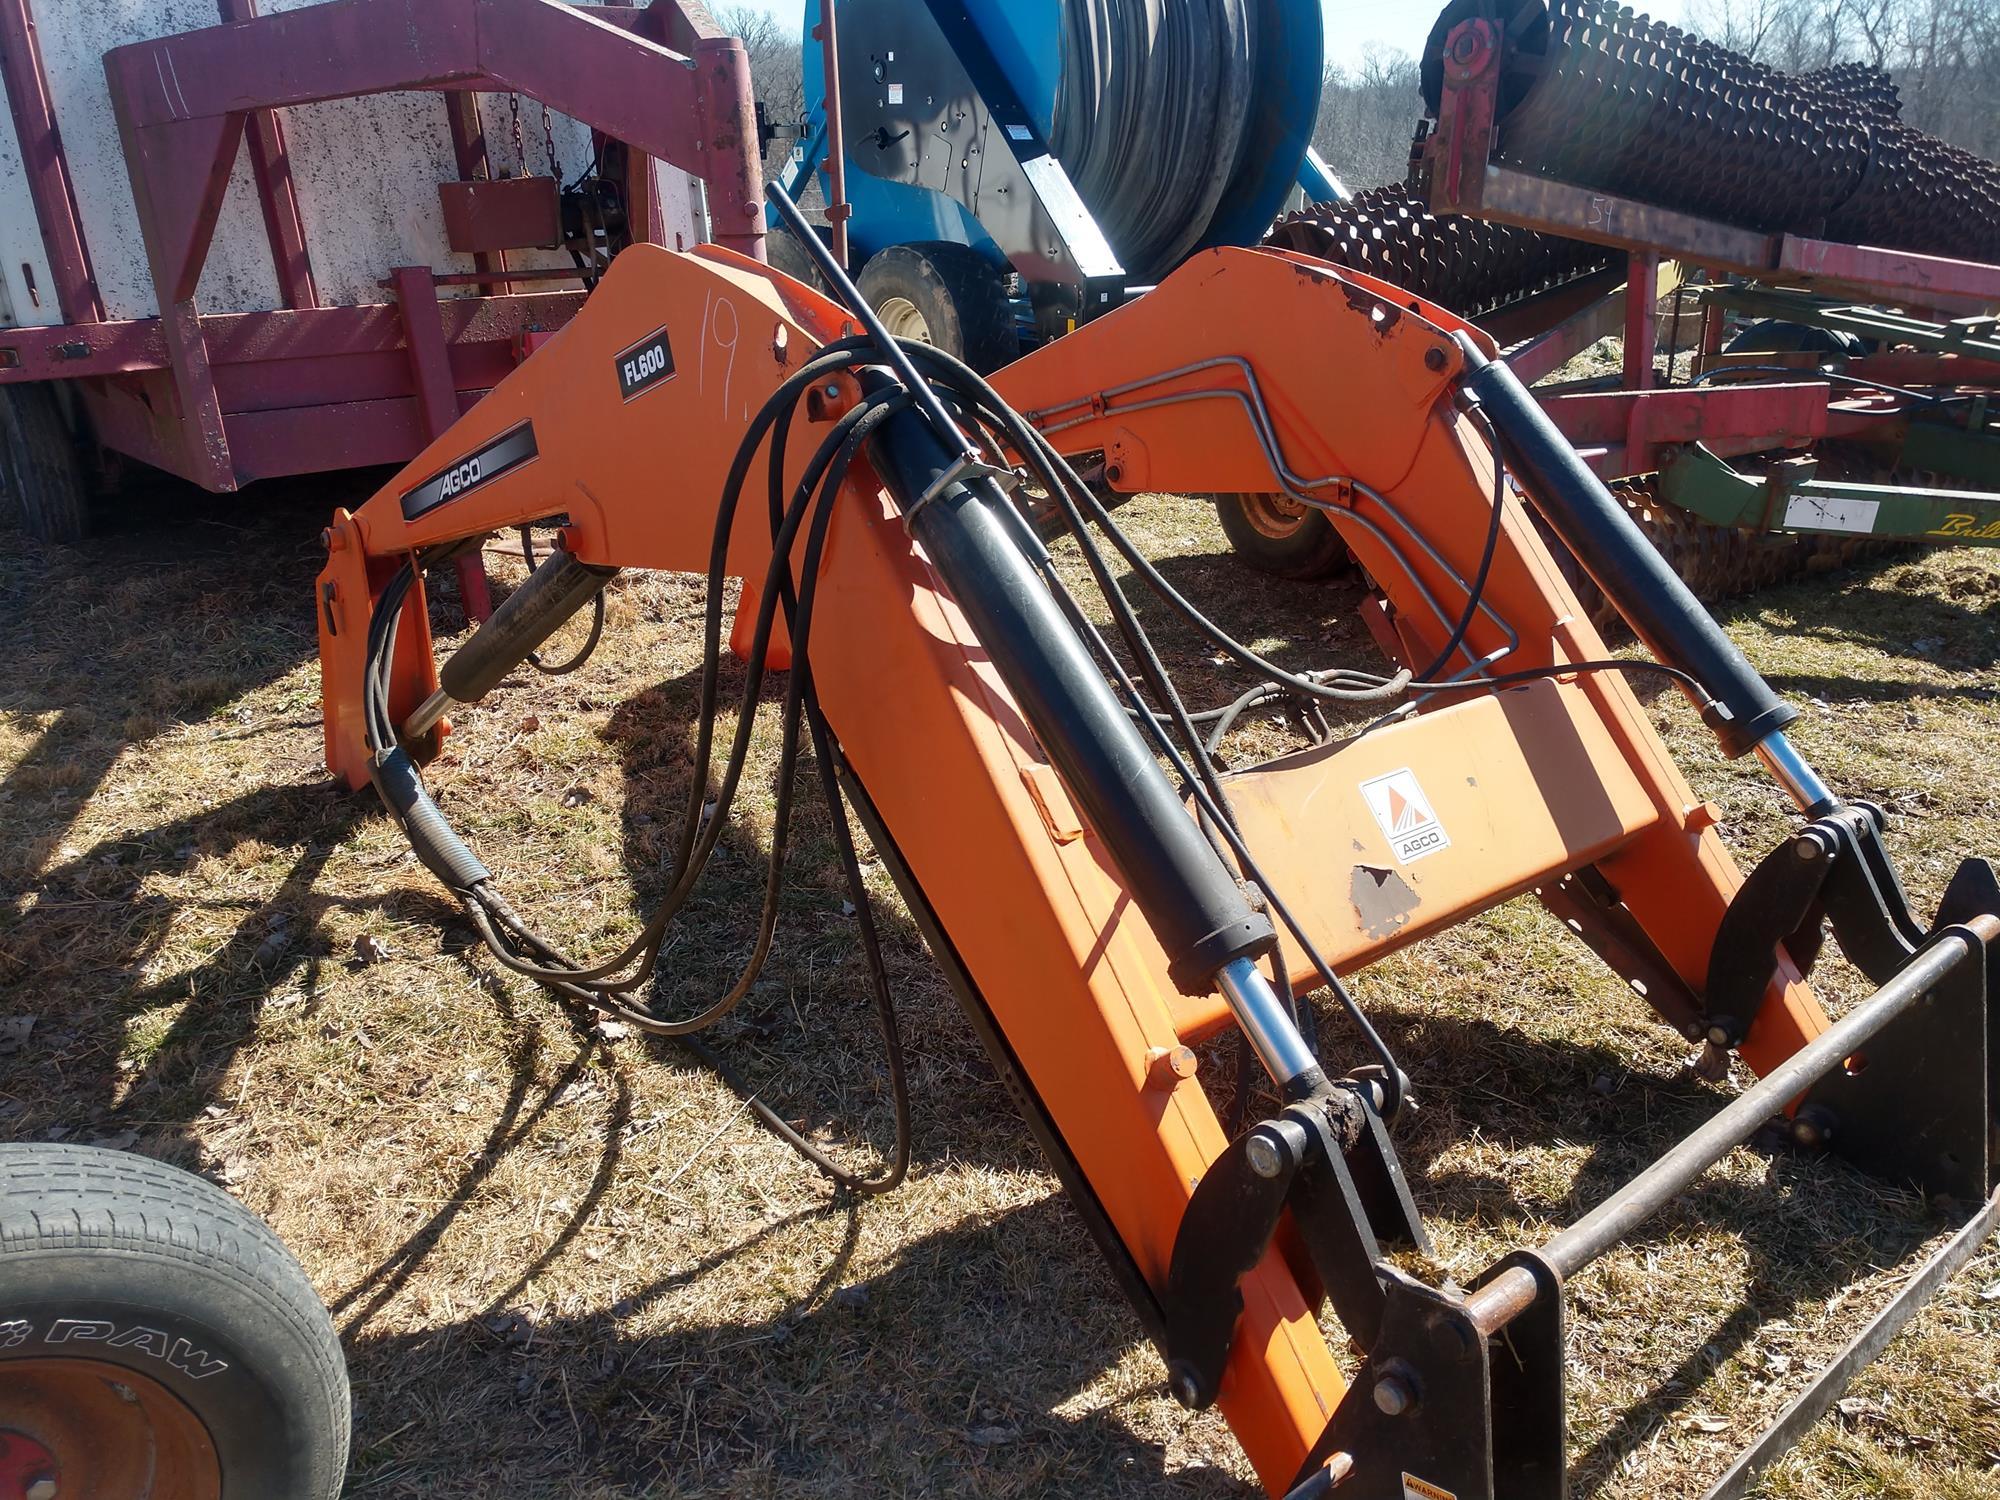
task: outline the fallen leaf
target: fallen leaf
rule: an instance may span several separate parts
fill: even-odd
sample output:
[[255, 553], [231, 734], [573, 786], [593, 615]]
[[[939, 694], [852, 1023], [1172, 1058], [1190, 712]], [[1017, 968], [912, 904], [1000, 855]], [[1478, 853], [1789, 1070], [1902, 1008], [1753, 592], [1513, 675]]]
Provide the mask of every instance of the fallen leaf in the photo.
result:
[[356, 960], [363, 965], [371, 964], [389, 958], [391, 951], [389, 945], [383, 940], [371, 934], [363, 933], [355, 938], [352, 948]]

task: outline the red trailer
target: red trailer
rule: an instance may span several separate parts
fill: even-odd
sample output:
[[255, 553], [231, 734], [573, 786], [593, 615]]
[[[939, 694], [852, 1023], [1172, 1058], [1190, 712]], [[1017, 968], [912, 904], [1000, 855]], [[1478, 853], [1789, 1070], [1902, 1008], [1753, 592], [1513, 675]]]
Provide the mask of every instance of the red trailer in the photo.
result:
[[[85, 528], [91, 455], [120, 454], [223, 493], [258, 479], [407, 461], [572, 315], [608, 258], [634, 239], [680, 247], [704, 240], [762, 258], [760, 133], [745, 50], [694, 0], [575, 5], [548, 0], [264, 0], [212, 0], [216, 24], [184, 29], [211, 0], [134, 0], [101, 9], [35, 0], [0, 0], [0, 67], [8, 108], [0, 127], [0, 358], [0, 489], [16, 497], [26, 529], [46, 539], [75, 540]], [[116, 27], [156, 33], [81, 57]], [[558, 135], [581, 172], [565, 183]], [[469, 577], [468, 606], [481, 610], [484, 581]], [[229, 275], [203, 280], [212, 259], [229, 261]]]

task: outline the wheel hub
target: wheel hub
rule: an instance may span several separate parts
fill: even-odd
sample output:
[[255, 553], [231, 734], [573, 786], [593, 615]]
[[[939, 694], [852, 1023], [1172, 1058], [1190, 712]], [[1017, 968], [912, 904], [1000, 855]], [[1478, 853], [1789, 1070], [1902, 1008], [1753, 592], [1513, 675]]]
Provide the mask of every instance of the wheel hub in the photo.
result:
[[1276, 540], [1284, 540], [1298, 532], [1308, 519], [1310, 507], [1281, 494], [1245, 494], [1240, 497], [1244, 517], [1258, 533]]
[[27, 1434], [11, 1430], [0, 1430], [0, 1500], [58, 1500], [60, 1489], [60, 1469], [54, 1454]]
[[34, 1359], [4, 1363], [4, 1395], [0, 1395], [0, 1500], [220, 1500], [221, 1484], [217, 1455], [205, 1427], [184, 1402], [151, 1378], [122, 1366], [86, 1359]]
[[899, 296], [891, 296], [884, 299], [876, 311], [888, 332], [894, 337], [912, 339], [928, 344], [935, 343], [927, 319], [920, 309], [910, 299]]

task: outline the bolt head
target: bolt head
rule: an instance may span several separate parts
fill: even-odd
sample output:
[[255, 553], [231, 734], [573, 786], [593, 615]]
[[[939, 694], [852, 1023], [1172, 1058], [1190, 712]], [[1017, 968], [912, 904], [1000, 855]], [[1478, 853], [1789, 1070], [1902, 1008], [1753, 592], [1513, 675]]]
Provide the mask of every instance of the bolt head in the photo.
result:
[[1284, 1171], [1285, 1157], [1278, 1145], [1262, 1133], [1252, 1133], [1245, 1143], [1245, 1159], [1252, 1172], [1264, 1179], [1275, 1179]]
[[1814, 862], [1822, 857], [1823, 851], [1818, 841], [1811, 837], [1801, 837], [1796, 841], [1794, 846], [1796, 857], [1804, 862]]
[[1447, 362], [1447, 358], [1443, 350], [1437, 347], [1432, 347], [1426, 351], [1424, 358], [1425, 367], [1434, 373], [1443, 371]]
[[1414, 1393], [1406, 1381], [1394, 1375], [1387, 1375], [1377, 1381], [1373, 1391], [1373, 1400], [1379, 1411], [1392, 1418], [1405, 1414], [1415, 1403]]
[[44, 1473], [28, 1482], [23, 1491], [24, 1500], [55, 1500], [59, 1493], [58, 1479]]
[[1202, 1403], [1201, 1387], [1192, 1369], [1183, 1364], [1177, 1363], [1170, 1373], [1170, 1390], [1177, 1402], [1190, 1410], [1199, 1409]]

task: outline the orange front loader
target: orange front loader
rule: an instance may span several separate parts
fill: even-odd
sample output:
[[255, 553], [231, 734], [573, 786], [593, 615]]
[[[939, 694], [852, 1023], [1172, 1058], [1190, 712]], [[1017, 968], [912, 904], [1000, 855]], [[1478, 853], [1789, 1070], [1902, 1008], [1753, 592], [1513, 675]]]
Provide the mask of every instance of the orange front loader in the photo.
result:
[[[1220, 1407], [1271, 1493], [1524, 1500], [1563, 1493], [1562, 1282], [1774, 1114], [1884, 1171], [1981, 1205], [1952, 1252], [1964, 1256], [1994, 1219], [1986, 947], [2000, 931], [1991, 870], [1969, 861], [1936, 925], [1904, 911], [1872, 808], [1837, 801], [1783, 738], [1790, 713], [1672, 578], [1466, 324], [1389, 286], [1298, 257], [1243, 249], [1202, 253], [1155, 291], [1001, 373], [994, 392], [928, 350], [890, 346], [868, 319], [727, 251], [636, 248], [622, 255], [578, 318], [360, 510], [336, 516], [318, 594], [329, 766], [356, 788], [373, 781], [506, 966], [668, 1032], [699, 1023], [650, 1013], [639, 994], [658, 944], [580, 965], [531, 930], [425, 794], [416, 768], [445, 726], [623, 567], [709, 572], [711, 689], [724, 577], [747, 579], [733, 640], [753, 671], [789, 664], [786, 711], [831, 765], [1158, 1347], [1180, 1401]], [[1685, 1036], [1764, 1075], [1701, 1132], [1551, 1245], [1511, 1257], [1471, 1289], [1426, 1287], [1386, 1259], [1424, 1233], [1392, 1142], [1407, 1097], [1453, 1081], [1405, 1077], [1338, 980], [1386, 952], [1525, 891], [1536, 891]], [[1283, 674], [1216, 633], [1279, 693], [1378, 704], [1371, 727], [1226, 776], [1207, 759], [1100, 554], [1116, 650], [1063, 589], [1005, 491], [1025, 471], [1115, 548], [1126, 545], [1060, 456], [1088, 451], [1118, 489], [1284, 493], [1327, 510], [1389, 603], [1407, 666], [1389, 674]], [[1745, 883], [1715, 836], [1716, 812], [1690, 791], [1527, 521], [1516, 481], [1628, 614], [1665, 669], [1697, 700], [1729, 754], [1759, 753], [1801, 806], [1802, 828]], [[488, 533], [563, 516], [562, 548], [441, 671], [430, 653], [419, 570]], [[1231, 1138], [1190, 1048], [1233, 1026], [1271, 1077], [1272, 1110]], [[1832, 1026], [1804, 981], [1825, 917], [1880, 993]], [[697, 874], [739, 760], [696, 782], [676, 892]], [[1364, 1354], [1350, 1386], [1316, 1323], [1327, 1300]], [[1292, 999], [1320, 990], [1337, 1000], [1316, 1051]]]

